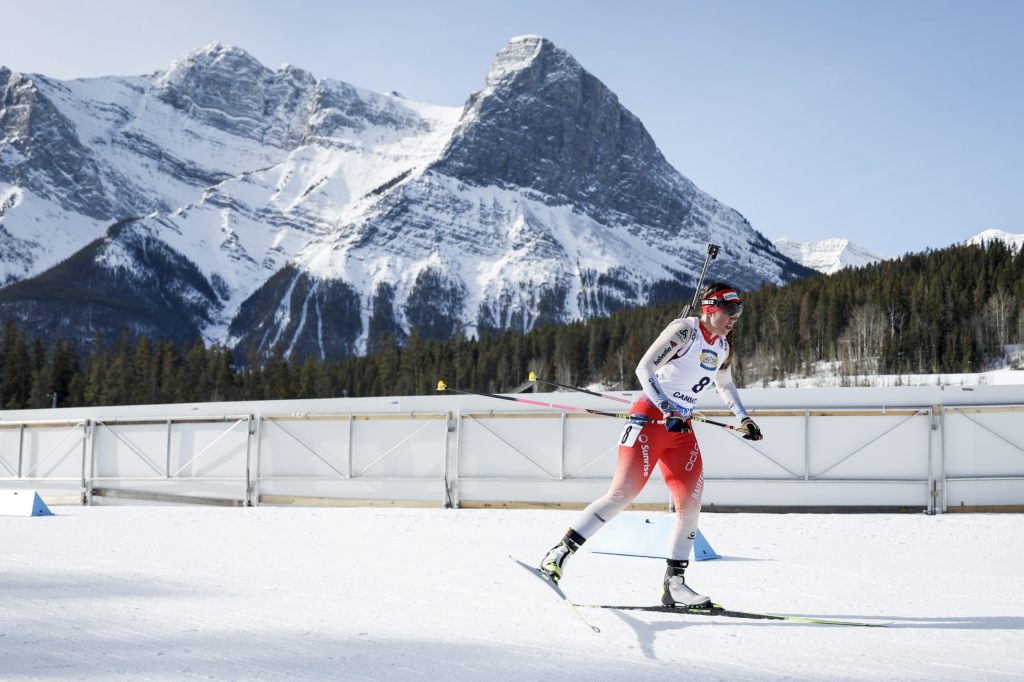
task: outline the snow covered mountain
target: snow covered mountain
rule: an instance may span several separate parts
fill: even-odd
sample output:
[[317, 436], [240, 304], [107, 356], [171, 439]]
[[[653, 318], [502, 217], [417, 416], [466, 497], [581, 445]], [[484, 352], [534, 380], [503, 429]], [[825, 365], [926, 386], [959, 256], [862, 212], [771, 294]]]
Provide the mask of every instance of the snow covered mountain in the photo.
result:
[[666, 162], [640, 121], [570, 55], [539, 36], [514, 38], [493, 61], [483, 88], [461, 109], [423, 104], [322, 79], [289, 65], [272, 72], [241, 49], [216, 44], [194, 51], [162, 72], [136, 77], [62, 81], [0, 69], [0, 279], [0, 310], [36, 331], [88, 340], [99, 330], [111, 335], [126, 327], [135, 333], [184, 341], [199, 338], [265, 353], [278, 345], [290, 354], [340, 358], [372, 349], [386, 338], [448, 338], [459, 326], [469, 334], [584, 318], [683, 295], [694, 282], [709, 240], [724, 246], [712, 274], [746, 288], [810, 274], [764, 239], [740, 214], [701, 191]]
[[836, 238], [810, 242], [798, 242], [784, 237], [773, 241], [779, 252], [796, 262], [824, 274], [831, 274], [847, 267], [856, 267], [876, 263], [884, 259], [870, 252], [866, 249], [845, 239]]
[[994, 241], [1001, 241], [1012, 251], [1016, 252], [1024, 248], [1024, 234], [1015, 234], [1000, 230], [994, 229], [988, 229], [970, 238], [966, 243], [972, 245], [985, 245]]

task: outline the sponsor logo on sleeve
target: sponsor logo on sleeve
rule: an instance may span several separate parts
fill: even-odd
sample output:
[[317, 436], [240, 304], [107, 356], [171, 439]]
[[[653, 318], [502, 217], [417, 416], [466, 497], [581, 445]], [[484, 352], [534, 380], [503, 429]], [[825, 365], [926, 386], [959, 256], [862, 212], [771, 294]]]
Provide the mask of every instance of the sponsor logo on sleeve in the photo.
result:
[[672, 350], [679, 345], [674, 341], [670, 341], [670, 345], [663, 350], [654, 360], [654, 364], [660, 363]]

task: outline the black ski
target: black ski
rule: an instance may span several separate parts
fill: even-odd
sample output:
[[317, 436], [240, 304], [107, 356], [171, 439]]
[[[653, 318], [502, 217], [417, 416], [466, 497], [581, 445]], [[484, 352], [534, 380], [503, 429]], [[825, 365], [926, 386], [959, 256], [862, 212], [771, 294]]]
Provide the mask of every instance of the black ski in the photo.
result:
[[581, 621], [595, 632], [600, 634], [600, 629], [587, 621], [575, 603], [571, 601], [565, 593], [549, 575], [538, 568], [510, 556], [509, 558], [522, 567], [541, 580], [556, 593]]
[[661, 605], [646, 606], [622, 605], [574, 604], [579, 607], [621, 610], [634, 610], [685, 615], [718, 616], [735, 618], [784, 621], [811, 624], [869, 627], [885, 627], [889, 623], [874, 623], [801, 616], [771, 614], [730, 610], [716, 604], [706, 607], [672, 607]]

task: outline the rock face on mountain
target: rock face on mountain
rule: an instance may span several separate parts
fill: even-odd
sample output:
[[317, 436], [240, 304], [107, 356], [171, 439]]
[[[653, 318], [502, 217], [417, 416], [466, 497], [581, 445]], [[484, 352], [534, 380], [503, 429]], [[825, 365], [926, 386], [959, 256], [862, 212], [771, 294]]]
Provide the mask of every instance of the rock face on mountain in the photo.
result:
[[[0, 68], [0, 86], [4, 90], [3, 107], [0, 111], [0, 130], [3, 134], [4, 148], [2, 157], [5, 162], [0, 164], [0, 181], [58, 201], [64, 209], [91, 217], [102, 218], [112, 215], [114, 207], [103, 187], [103, 174], [99, 165], [78, 138], [74, 123], [63, 115], [43, 93], [32, 79]], [[72, 184], [76, 191], [70, 192], [62, 188]]]
[[[712, 275], [746, 287], [807, 275], [809, 271], [780, 253], [739, 214], [695, 187], [666, 161], [641, 123], [610, 90], [567, 53], [539, 36], [514, 38], [493, 61], [485, 83], [461, 111], [374, 93], [288, 66], [272, 71], [241, 50], [216, 44], [189, 54], [162, 72], [145, 76], [60, 82], [0, 69], [0, 279], [0, 313], [39, 330], [58, 330], [88, 343], [98, 330], [110, 334], [124, 328], [162, 338], [198, 338], [264, 354], [277, 347], [294, 356], [348, 357], [415, 334], [441, 340], [459, 328], [471, 334], [563, 322], [685, 296], [700, 270], [707, 241], [723, 245]], [[77, 307], [60, 300], [53, 291], [73, 291]]]

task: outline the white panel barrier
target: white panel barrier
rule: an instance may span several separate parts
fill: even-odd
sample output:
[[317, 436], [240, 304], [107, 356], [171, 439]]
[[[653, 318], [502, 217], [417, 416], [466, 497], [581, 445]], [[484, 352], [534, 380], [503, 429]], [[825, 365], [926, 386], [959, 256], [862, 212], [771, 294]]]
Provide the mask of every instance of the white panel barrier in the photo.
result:
[[764, 410], [755, 416], [770, 438], [757, 442], [746, 441], [731, 431], [699, 424], [698, 433], [704, 457], [706, 481], [704, 503], [710, 507], [760, 507], [764, 506], [817, 507], [902, 507], [934, 509], [930, 445], [931, 408], [886, 410], [837, 409], [827, 410]]
[[1024, 406], [946, 406], [943, 416], [945, 440], [942, 447], [944, 485], [942, 508], [993, 505], [1020, 505], [1024, 491], [1024, 476], [1020, 475], [1024, 467], [1024, 418]]
[[[0, 412], [0, 488], [32, 486], [49, 502], [111, 503], [116, 500], [246, 505], [269, 504], [418, 504], [456, 507], [514, 504], [585, 504], [605, 491], [615, 466], [621, 420], [585, 414], [556, 412], [475, 397], [422, 397], [394, 399], [351, 399], [17, 412]], [[798, 393], [814, 406], [788, 407], [785, 390], [759, 394], [755, 416], [768, 437], [756, 443], [741, 439], [734, 431], [696, 422], [705, 468], [704, 505], [720, 509], [903, 509], [936, 512], [961, 509], [1024, 508], [1024, 429], [1020, 429], [1024, 391], [993, 390], [976, 392], [908, 391], [908, 397], [933, 401], [891, 400], [896, 406], [864, 407], [864, 398], [904, 396], [898, 392]], [[636, 503], [655, 507], [669, 504], [658, 470]], [[558, 402], [606, 409], [587, 397], [558, 394]], [[702, 409], [707, 417], [732, 422], [732, 416], [720, 410]], [[977, 404], [960, 404], [944, 398], [973, 398]], [[40, 414], [62, 414], [70, 418], [45, 420]], [[1004, 399], [1000, 404], [984, 401], [990, 394]]]
[[[461, 438], [458, 445], [457, 493], [454, 500], [460, 504], [465, 500], [480, 503], [512, 501], [530, 503], [542, 503], [554, 501], [576, 503], [587, 502], [604, 493], [615, 468], [618, 436], [622, 428], [621, 420], [587, 414], [550, 412], [512, 413], [494, 411], [485, 413], [461, 413], [460, 418]], [[665, 503], [667, 496], [664, 486], [652, 482], [637, 499], [638, 504]], [[655, 469], [651, 478], [660, 479], [660, 473]]]
[[199, 501], [213, 503], [244, 503], [250, 500], [248, 463], [253, 417], [249, 415], [226, 415], [216, 418], [136, 419], [92, 419], [90, 432], [91, 474], [82, 494], [89, 503], [94, 496], [162, 501], [172, 501], [180, 497], [197, 497]]
[[318, 498], [376, 501], [396, 500], [446, 502], [448, 470], [448, 413], [427, 414], [325, 415], [263, 416], [260, 421], [257, 451], [258, 469], [253, 502], [315, 502]]
[[83, 493], [87, 476], [85, 465], [89, 427], [89, 420], [25, 420], [16, 422], [0, 421], [0, 486], [9, 481], [16, 487], [23, 487], [17, 482], [31, 482], [41, 495], [48, 500], [64, 502], [75, 501], [84, 502]]

